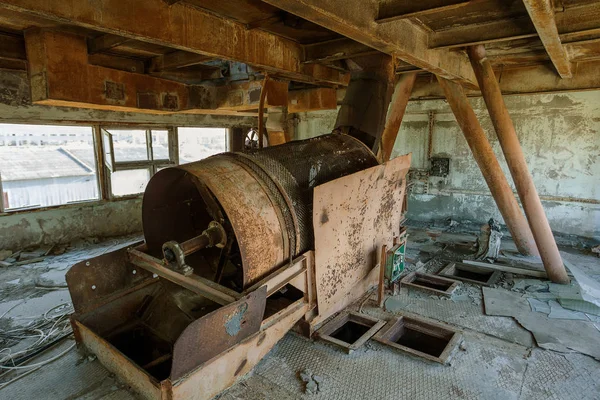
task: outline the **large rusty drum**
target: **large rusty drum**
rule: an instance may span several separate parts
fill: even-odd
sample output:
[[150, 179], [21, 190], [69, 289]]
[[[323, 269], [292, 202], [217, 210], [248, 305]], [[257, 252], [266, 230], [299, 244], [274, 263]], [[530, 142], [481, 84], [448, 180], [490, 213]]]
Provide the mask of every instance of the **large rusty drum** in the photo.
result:
[[144, 234], [149, 253], [161, 258], [163, 244], [170, 241], [183, 242], [201, 234], [213, 220], [224, 226], [229, 242], [223, 249], [215, 247], [203, 249], [187, 257], [186, 261], [196, 274], [213, 279], [219, 263], [226, 262], [225, 274], [221, 283], [239, 290], [249, 287], [301, 253], [314, 247], [312, 220], [312, 194], [315, 186], [376, 165], [376, 157], [363, 143], [348, 135], [332, 134], [311, 139], [240, 153], [223, 153], [195, 162], [161, 170], [150, 180], [144, 195], [142, 211]]

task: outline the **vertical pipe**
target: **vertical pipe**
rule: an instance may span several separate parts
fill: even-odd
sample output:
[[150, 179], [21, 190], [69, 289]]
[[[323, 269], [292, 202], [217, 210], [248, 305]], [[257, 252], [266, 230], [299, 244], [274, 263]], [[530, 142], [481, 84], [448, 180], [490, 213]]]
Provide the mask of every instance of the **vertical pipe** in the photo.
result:
[[458, 84], [438, 76], [438, 80], [452, 110], [486, 182], [504, 220], [520, 253], [526, 255], [539, 255], [530, 229], [504, 174], [488, 140], [461, 86]]
[[402, 74], [396, 83], [387, 115], [383, 132], [381, 136], [381, 142], [379, 147], [378, 158], [380, 162], [385, 162], [389, 160], [403, 119], [416, 77], [416, 72], [411, 73]]
[[468, 49], [468, 54], [494, 127], [519, 196], [531, 230], [548, 276], [553, 282], [562, 283], [568, 283], [569, 279], [565, 269], [553, 235], [528, 167], [512, 121], [503, 99], [501, 91], [490, 62], [485, 55], [485, 48], [481, 46], [473, 46]]

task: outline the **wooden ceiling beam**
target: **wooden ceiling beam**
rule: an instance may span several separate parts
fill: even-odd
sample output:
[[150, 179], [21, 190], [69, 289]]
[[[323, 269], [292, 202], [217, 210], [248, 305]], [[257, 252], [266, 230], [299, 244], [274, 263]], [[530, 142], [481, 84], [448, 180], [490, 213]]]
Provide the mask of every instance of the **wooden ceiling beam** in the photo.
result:
[[464, 54], [442, 50], [430, 51], [428, 44], [429, 32], [405, 19], [385, 24], [378, 24], [374, 21], [378, 18], [379, 6], [379, 0], [348, 0], [341, 3], [335, 0], [264, 0], [265, 2], [375, 49], [386, 54], [393, 55], [406, 62], [452, 80], [456, 80], [469, 87], [477, 87], [476, 80], [467, 58]]
[[471, 24], [442, 30], [431, 33], [429, 44], [430, 48], [435, 49], [449, 49], [493, 42], [507, 41], [533, 37], [538, 37], [534, 26], [529, 17], [511, 19], [503, 19], [481, 24]]
[[181, 68], [201, 64], [215, 59], [212, 57], [200, 54], [183, 51], [177, 51], [156, 57], [151, 60], [150, 71], [156, 72]]
[[305, 45], [305, 63], [322, 62], [330, 62], [338, 60], [367, 55], [372, 55], [380, 52], [371, 47], [347, 38], [341, 38], [333, 40], [314, 44]]
[[128, 42], [132, 39], [112, 34], [103, 34], [97, 37], [88, 39], [88, 53], [91, 54], [101, 53]]
[[[600, 59], [576, 63], [573, 69], [573, 77], [569, 79], [563, 79], [558, 76], [552, 64], [537, 65], [520, 68], [507, 69], [495, 71], [503, 95], [521, 95], [541, 93], [556, 93], [576, 91], [600, 90], [600, 75], [596, 72], [600, 70]], [[418, 77], [410, 100], [444, 99], [444, 95], [438, 83], [429, 75]], [[481, 97], [479, 90], [465, 90], [467, 95], [471, 97]]]
[[600, 59], [600, 38], [583, 41], [563, 44], [571, 62], [579, 62], [584, 61], [595, 60]]
[[[538, 33], [534, 24], [529, 16], [497, 20], [485, 23], [459, 26], [437, 31], [430, 34], [429, 48], [446, 49], [457, 48], [487, 43], [509, 41], [527, 38], [538, 37]], [[594, 38], [600, 34], [600, 2], [595, 2], [572, 8], [568, 8], [561, 12], [555, 14], [556, 26], [562, 43], [577, 41]]]
[[426, 0], [416, 1], [394, 0], [380, 1], [378, 17], [376, 20], [377, 23], [385, 23], [403, 19], [417, 17], [434, 13], [458, 9], [476, 1], [481, 2], [481, 0]]
[[302, 64], [303, 54], [303, 47], [298, 43], [258, 29], [249, 31], [245, 25], [232, 20], [220, 17], [185, 3], [166, 4], [163, 0], [105, 0], [101, 2], [75, 2], [60, 0], [0, 0], [0, 7], [46, 19], [99, 31], [140, 41], [147, 42], [193, 53], [203, 54], [211, 57], [242, 62], [263, 70], [304, 82], [334, 85], [348, 85], [349, 74], [323, 67], [318, 69]]
[[559, 75], [563, 78], [572, 78], [571, 65], [567, 53], [561, 42], [556, 23], [553, 6], [551, 0], [523, 0], [525, 6], [540, 38], [547, 52]]

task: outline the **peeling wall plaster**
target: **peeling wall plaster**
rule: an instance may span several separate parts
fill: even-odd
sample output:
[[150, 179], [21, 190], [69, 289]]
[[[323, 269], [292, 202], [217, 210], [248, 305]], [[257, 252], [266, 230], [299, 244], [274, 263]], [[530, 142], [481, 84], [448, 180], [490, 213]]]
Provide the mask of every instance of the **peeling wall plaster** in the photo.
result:
[[28, 246], [45, 245], [51, 245], [59, 243], [68, 243], [77, 239], [93, 237], [108, 237], [142, 232], [141, 211], [141, 199], [96, 203], [36, 211], [4, 215], [0, 217], [0, 249], [8, 249], [16, 251]]
[[[504, 97], [513, 120], [537, 189], [541, 197], [552, 228], [556, 232], [600, 239], [600, 91]], [[446, 179], [429, 179], [428, 193], [411, 193], [408, 204], [409, 218], [423, 221], [444, 219], [450, 217], [460, 221], [466, 219], [478, 225], [493, 217], [503, 221], [460, 129], [446, 102], [442, 100], [410, 101], [392, 156], [412, 152], [412, 168], [428, 169], [428, 111], [435, 111], [435, 117], [432, 142], [432, 156], [451, 157], [450, 174]], [[331, 132], [336, 118], [336, 110], [298, 114], [297, 135], [300, 139]], [[514, 186], [482, 98], [471, 98], [471, 102], [487, 135], [513, 190]]]

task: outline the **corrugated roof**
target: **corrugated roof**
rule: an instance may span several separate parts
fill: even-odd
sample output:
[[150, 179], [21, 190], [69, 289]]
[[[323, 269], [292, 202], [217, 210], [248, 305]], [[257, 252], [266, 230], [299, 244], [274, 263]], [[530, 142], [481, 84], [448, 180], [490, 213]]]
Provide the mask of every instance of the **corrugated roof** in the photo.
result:
[[29, 180], [70, 176], [82, 176], [89, 175], [94, 173], [94, 167], [86, 164], [85, 161], [61, 147], [49, 146], [38, 147], [30, 146], [0, 146], [0, 172], [3, 181]]

